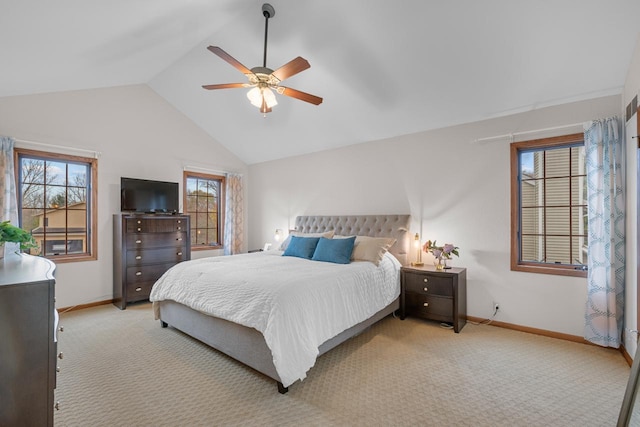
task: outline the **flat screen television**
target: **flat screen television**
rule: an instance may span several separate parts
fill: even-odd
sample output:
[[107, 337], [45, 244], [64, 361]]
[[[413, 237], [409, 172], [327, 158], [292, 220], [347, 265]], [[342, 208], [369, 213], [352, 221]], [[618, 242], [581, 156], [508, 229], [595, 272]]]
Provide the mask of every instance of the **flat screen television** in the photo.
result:
[[126, 212], [157, 213], [177, 213], [179, 210], [179, 183], [129, 178], [121, 177], [121, 211]]

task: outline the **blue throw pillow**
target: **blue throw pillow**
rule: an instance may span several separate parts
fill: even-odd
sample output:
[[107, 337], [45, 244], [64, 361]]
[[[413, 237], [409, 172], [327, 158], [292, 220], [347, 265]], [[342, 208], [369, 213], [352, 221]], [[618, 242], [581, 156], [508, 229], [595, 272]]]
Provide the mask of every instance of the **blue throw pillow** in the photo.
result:
[[322, 237], [318, 243], [312, 258], [312, 260], [329, 262], [341, 264], [349, 264], [354, 247], [356, 236], [342, 239], [329, 239]]
[[307, 259], [311, 259], [315, 251], [317, 245], [320, 238], [316, 237], [305, 237], [291, 236], [291, 239], [288, 245], [283, 254], [283, 256], [290, 256], [303, 258]]

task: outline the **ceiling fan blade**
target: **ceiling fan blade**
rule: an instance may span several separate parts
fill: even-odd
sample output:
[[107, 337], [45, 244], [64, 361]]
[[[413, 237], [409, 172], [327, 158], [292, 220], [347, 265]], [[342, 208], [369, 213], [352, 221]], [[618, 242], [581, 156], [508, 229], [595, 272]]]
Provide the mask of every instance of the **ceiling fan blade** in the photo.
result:
[[310, 66], [309, 62], [305, 59], [301, 57], [297, 57], [286, 64], [282, 66], [273, 72], [272, 75], [276, 77], [280, 82], [311, 67]]
[[203, 85], [202, 87], [205, 89], [209, 90], [220, 89], [235, 88], [239, 88], [248, 87], [252, 85], [245, 83], [228, 83], [226, 84], [219, 84]]
[[313, 95], [294, 89], [282, 86], [278, 86], [277, 92], [283, 95], [298, 99], [307, 102], [317, 105], [321, 104], [323, 102], [323, 98]]
[[208, 46], [207, 49], [221, 58], [233, 66], [237, 69], [242, 73], [246, 75], [248, 74], [252, 76], [253, 72], [219, 47], [215, 46]]

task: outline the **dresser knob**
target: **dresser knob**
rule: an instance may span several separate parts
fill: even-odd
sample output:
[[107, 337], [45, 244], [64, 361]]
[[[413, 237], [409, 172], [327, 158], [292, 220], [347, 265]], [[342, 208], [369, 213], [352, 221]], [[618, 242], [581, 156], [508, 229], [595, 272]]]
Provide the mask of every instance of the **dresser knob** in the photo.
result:
[[58, 355], [59, 360], [60, 359], [64, 359], [62, 358], [64, 357], [62, 352], [61, 351]]
[[142, 274], [143, 273], [139, 271], [134, 274], [137, 276], [141, 276]]
[[137, 231], [141, 231], [141, 228], [139, 227], [138, 226]]
[[135, 289], [137, 293], [138, 292], [139, 292], [143, 289], [140, 287], [138, 287]]
[[180, 238], [175, 239], [178, 241], [182, 241], [184, 239]]
[[136, 244], [140, 244], [143, 242], [140, 240], [136, 240], [135, 242]]
[[423, 280], [426, 284], [428, 282], [428, 278], [424, 278]]
[[61, 324], [61, 326], [59, 326], [59, 330], [60, 332], [64, 332], [64, 328]]
[[61, 402], [57, 401], [56, 402], [54, 405], [55, 410], [59, 410], [60, 408], [60, 403]]
[[138, 255], [134, 258], [137, 260], [139, 260], [143, 258], [139, 255]]
[[424, 291], [427, 292], [428, 292], [428, 288], [426, 287], [424, 287]]
[[429, 305], [428, 301], [427, 303], [426, 301], [423, 305], [425, 306], [423, 307], [428, 307]]
[[177, 223], [180, 224], [181, 222], [181, 220], [178, 220]]
[[140, 224], [141, 224], [141, 220], [138, 220], [137, 223]]
[[180, 256], [182, 255], [182, 252], [178, 252], [177, 255]]
[[56, 372], [58, 372], [58, 374], [61, 370], [61, 369], [58, 365], [56, 368]]
[[181, 227], [177, 227], [177, 230], [181, 230]]

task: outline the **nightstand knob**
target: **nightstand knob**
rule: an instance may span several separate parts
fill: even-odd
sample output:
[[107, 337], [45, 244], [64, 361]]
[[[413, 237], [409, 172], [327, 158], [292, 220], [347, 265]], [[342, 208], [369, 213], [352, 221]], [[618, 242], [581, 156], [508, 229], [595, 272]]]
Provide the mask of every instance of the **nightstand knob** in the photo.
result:
[[64, 327], [62, 325], [58, 328], [59, 332], [64, 332]]
[[56, 368], [56, 372], [58, 373], [61, 372], [61, 369], [58, 365]]
[[58, 355], [59, 360], [60, 359], [64, 359], [62, 358], [64, 357], [62, 352], [61, 351]]
[[181, 230], [181, 227], [177, 227], [177, 230]]
[[60, 408], [60, 403], [61, 402], [57, 401], [54, 406], [55, 410], [59, 410]]
[[428, 278], [424, 278], [423, 280], [426, 284], [428, 282]]
[[423, 305], [425, 306], [423, 307], [428, 307], [429, 305], [428, 301], [427, 303], [426, 301]]
[[141, 221], [139, 220], [136, 222], [139, 224], [141, 224]]
[[137, 231], [141, 231], [141, 228], [139, 227], [138, 226]]
[[427, 292], [428, 292], [428, 288], [426, 287], [424, 287], [424, 291]]

